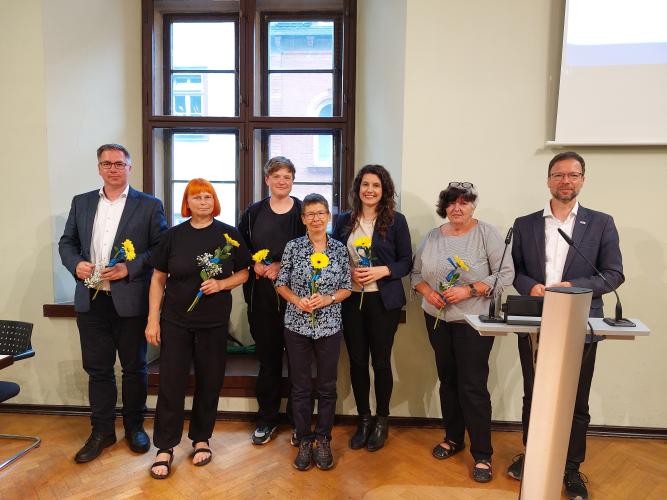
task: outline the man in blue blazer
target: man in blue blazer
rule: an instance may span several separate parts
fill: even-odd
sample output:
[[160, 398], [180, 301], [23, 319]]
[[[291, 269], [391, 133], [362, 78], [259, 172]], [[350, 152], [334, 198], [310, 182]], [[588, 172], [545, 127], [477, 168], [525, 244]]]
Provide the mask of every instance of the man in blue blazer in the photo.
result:
[[[521, 295], [543, 296], [546, 287], [567, 287], [572, 286], [592, 289], [593, 295], [589, 317], [603, 317], [603, 294], [611, 292], [610, 288], [558, 233], [560, 228], [571, 237], [577, 247], [601, 272], [614, 287], [620, 286], [624, 279], [618, 232], [610, 215], [579, 206], [577, 197], [585, 181], [585, 163], [583, 158], [575, 152], [564, 152], [555, 156], [549, 163], [547, 184], [552, 196], [544, 209], [517, 219], [514, 224], [514, 241], [512, 249], [515, 271], [514, 286]], [[585, 457], [587, 429], [590, 421], [588, 402], [598, 343], [587, 337], [583, 356], [575, 404], [564, 478], [565, 491], [569, 498], [589, 498], [579, 467]], [[518, 345], [524, 381], [524, 392], [522, 417], [524, 446], [526, 442], [534, 378], [532, 354], [529, 337], [518, 335]], [[521, 480], [524, 456], [519, 454], [508, 470], [510, 477]]]
[[[117, 396], [114, 368], [117, 352], [122, 368], [123, 425], [130, 448], [137, 453], [146, 453], [150, 447], [150, 441], [143, 428], [147, 388], [146, 349], [145, 331], [148, 302], [148, 291], [152, 270], [149, 261], [151, 251], [158, 243], [167, 226], [162, 204], [158, 199], [135, 190], [127, 183], [132, 168], [130, 155], [126, 148], [117, 144], [106, 144], [97, 149], [98, 171], [103, 180], [103, 188], [74, 196], [64, 232], [59, 242], [59, 251], [63, 265], [72, 273], [76, 281], [75, 304], [82, 354], [83, 367], [89, 376], [89, 397], [91, 408], [92, 434], [74, 458], [77, 463], [89, 462], [99, 456], [103, 449], [115, 443], [115, 411]], [[125, 239], [132, 242], [136, 255], [134, 259], [105, 268]], [[100, 291], [95, 296], [96, 288], [86, 288], [84, 281], [94, 274], [96, 267], [102, 268]]]

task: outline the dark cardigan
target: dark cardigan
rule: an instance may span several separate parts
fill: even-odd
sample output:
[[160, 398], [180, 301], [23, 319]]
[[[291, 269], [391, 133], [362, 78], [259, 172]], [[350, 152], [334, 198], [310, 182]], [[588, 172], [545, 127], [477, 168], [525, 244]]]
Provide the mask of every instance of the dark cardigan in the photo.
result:
[[[373, 265], [387, 265], [391, 272], [390, 276], [377, 280], [378, 287], [384, 307], [388, 310], [400, 309], [407, 303], [401, 279], [409, 274], [412, 266], [412, 250], [410, 234], [406, 219], [401, 213], [395, 212], [394, 221], [392, 225], [388, 227], [386, 236], [382, 239], [377, 231], [373, 231], [372, 244]], [[332, 236], [346, 245], [351, 231], [350, 222], [351, 212], [345, 212], [337, 216], [334, 222]]]

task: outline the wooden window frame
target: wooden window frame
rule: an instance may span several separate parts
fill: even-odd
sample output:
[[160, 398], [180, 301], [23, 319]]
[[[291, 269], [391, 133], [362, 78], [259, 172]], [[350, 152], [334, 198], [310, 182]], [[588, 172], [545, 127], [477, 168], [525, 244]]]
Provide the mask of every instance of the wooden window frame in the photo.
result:
[[[170, 81], [167, 65], [163, 65], [163, 114], [155, 114], [156, 83], [160, 75], [155, 75], [154, 44], [156, 37], [154, 0], [142, 0], [142, 69], [143, 191], [155, 194], [155, 168], [165, 168], [164, 177], [165, 208], [171, 210], [178, 200], [171, 200], [170, 181], [171, 167], [156, 165], [154, 159], [154, 132], [162, 128], [177, 133], [236, 130], [238, 134], [237, 197], [237, 217], [254, 199], [255, 184], [264, 180], [258, 177], [254, 159], [257, 153], [264, 163], [267, 159], [265, 149], [257, 152], [254, 139], [257, 129], [270, 132], [289, 131], [311, 132], [319, 129], [336, 130], [340, 135], [340, 141], [334, 141], [334, 176], [333, 180], [334, 212], [347, 209], [347, 194], [354, 175], [354, 156], [356, 33], [356, 0], [343, 0], [342, 12], [316, 12], [310, 11], [269, 13], [263, 11], [257, 24], [255, 0], [239, 0], [239, 16], [218, 13], [164, 14], [165, 22], [184, 19], [192, 20], [233, 19], [238, 20], [236, 32], [238, 42], [237, 61], [237, 117], [199, 116], [176, 116], [167, 114], [171, 104]], [[264, 19], [329, 18], [339, 18], [339, 29], [334, 31], [334, 81], [338, 83], [334, 91], [334, 110], [338, 108], [340, 116], [324, 117], [270, 117], [254, 112], [254, 65], [255, 29], [261, 30]], [[267, 58], [261, 54], [268, 48], [260, 33], [260, 70]], [[169, 61], [168, 36], [163, 36], [163, 61]], [[267, 88], [263, 74], [259, 76], [262, 82], [260, 92]], [[170, 158], [165, 150], [165, 159]]]

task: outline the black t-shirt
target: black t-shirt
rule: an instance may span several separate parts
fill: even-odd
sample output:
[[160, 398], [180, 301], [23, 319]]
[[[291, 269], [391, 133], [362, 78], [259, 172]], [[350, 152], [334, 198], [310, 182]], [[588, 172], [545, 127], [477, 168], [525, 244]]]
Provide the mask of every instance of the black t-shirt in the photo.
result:
[[221, 326], [228, 324], [232, 303], [231, 292], [226, 290], [214, 294], [202, 296], [192, 312], [186, 312], [199, 291], [202, 281], [200, 274], [201, 269], [197, 263], [197, 257], [205, 253], [214, 254], [216, 248], [226, 246], [225, 233], [238, 242], [241, 246], [232, 248], [230, 257], [221, 261], [222, 273], [215, 276], [215, 279], [227, 278], [233, 273], [248, 267], [251, 259], [248, 249], [236, 228], [214, 219], [209, 226], [199, 229], [192, 227], [189, 220], [169, 229], [165, 234], [160, 244], [152, 253], [151, 261], [156, 269], [168, 274], [162, 311], [162, 319], [186, 328], [191, 327], [199, 328]]
[[262, 207], [256, 217], [251, 234], [251, 241], [252, 247], [258, 250], [265, 249], [269, 249], [269, 254], [274, 261], [280, 261], [287, 242], [297, 237], [303, 234], [293, 234], [293, 229], [296, 225], [295, 219], [300, 219], [301, 215], [295, 202], [289, 212], [282, 214], [277, 214], [271, 209], [270, 205], [267, 201]]
[[[280, 261], [287, 242], [303, 234], [294, 234], [294, 228], [298, 226], [301, 215], [297, 203], [287, 212], [283, 214], [274, 213], [268, 202], [262, 206], [257, 214], [251, 233], [251, 246], [257, 250], [269, 249], [269, 254], [274, 262]], [[278, 304], [280, 304], [280, 310], [284, 310], [285, 304], [279, 300], [271, 280], [264, 278], [254, 280], [252, 294], [252, 311], [259, 313], [278, 311]]]

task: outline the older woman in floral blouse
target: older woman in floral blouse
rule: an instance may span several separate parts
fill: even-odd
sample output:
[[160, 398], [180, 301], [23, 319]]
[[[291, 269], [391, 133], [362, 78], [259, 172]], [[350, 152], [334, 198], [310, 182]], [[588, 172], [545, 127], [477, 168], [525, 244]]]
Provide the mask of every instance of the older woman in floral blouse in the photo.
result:
[[[329, 237], [326, 232], [327, 225], [331, 217], [327, 200], [319, 194], [310, 194], [304, 198], [302, 206], [302, 218], [307, 230], [307, 235], [288, 242], [283, 253], [280, 272], [275, 284], [279, 293], [288, 303], [285, 316], [285, 344], [287, 348], [292, 382], [292, 408], [299, 449], [293, 466], [299, 470], [308, 470], [312, 465], [313, 459], [318, 468], [324, 470], [334, 467], [330, 443], [337, 395], [336, 391], [337, 369], [342, 333], [341, 301], [349, 297], [351, 290], [351, 278], [347, 250], [343, 244]], [[312, 382], [311, 365], [314, 354], [316, 360], [317, 378], [318, 415], [314, 433], [311, 428], [312, 408]]]

